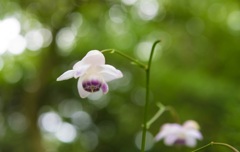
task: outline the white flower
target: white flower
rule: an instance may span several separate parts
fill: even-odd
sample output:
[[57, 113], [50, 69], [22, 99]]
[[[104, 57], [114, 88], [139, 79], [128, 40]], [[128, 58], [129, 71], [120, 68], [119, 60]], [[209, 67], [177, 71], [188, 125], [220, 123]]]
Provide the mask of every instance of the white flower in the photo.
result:
[[81, 97], [84, 98], [91, 94], [92, 93], [101, 90], [105, 95], [108, 91], [108, 86], [106, 82], [108, 82], [122, 77], [123, 75], [121, 71], [110, 65], [105, 64], [105, 58], [103, 54], [100, 51], [96, 50], [90, 50], [82, 60], [78, 62], [74, 65], [72, 70], [67, 71], [57, 78], [57, 81], [68, 80], [66, 79], [75, 78], [79, 78], [78, 83], [78, 91]]
[[185, 145], [190, 147], [194, 147], [196, 145], [196, 141], [197, 139], [200, 140], [202, 139], [202, 135], [198, 129], [199, 129], [199, 126], [196, 121], [190, 120], [188, 121], [187, 121], [182, 125], [181, 125], [174, 123], [168, 123], [163, 125], [159, 133], [155, 136], [156, 141], [163, 139], [165, 144], [169, 146], [172, 145]]

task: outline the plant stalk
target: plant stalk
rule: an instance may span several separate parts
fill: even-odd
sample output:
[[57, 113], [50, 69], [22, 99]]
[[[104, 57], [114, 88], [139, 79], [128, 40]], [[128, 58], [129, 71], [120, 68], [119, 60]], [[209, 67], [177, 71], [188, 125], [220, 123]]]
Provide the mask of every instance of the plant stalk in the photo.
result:
[[196, 152], [206, 148], [210, 146], [217, 145], [223, 146], [228, 148], [232, 150], [234, 152], [239, 152], [237, 149], [230, 145], [225, 143], [215, 142], [210, 142], [210, 143], [197, 149], [191, 152]]
[[152, 59], [154, 51], [156, 46], [160, 41], [161, 40], [158, 40], [154, 42], [151, 50], [150, 56], [148, 62], [147, 67], [145, 71], [146, 71], [146, 94], [145, 99], [144, 116], [143, 124], [142, 133], [142, 139], [141, 148], [141, 152], [144, 152], [145, 150], [146, 137], [147, 127], [147, 117], [148, 113], [149, 101], [149, 86], [150, 74]]
[[127, 55], [126, 54], [114, 49], [106, 49], [101, 51], [103, 54], [105, 52], [116, 53], [124, 57], [125, 58], [126, 58], [132, 62], [133, 63], [139, 66], [139, 67], [144, 69], [145, 71], [147, 68], [147, 66], [134, 58], [131, 57]]

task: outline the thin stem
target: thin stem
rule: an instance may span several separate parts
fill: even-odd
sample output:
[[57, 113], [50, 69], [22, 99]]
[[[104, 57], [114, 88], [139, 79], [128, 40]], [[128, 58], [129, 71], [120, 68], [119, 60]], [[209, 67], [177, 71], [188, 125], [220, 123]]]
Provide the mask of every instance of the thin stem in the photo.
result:
[[139, 61], [121, 52], [114, 49], [106, 49], [101, 51], [103, 54], [105, 52], [116, 53], [126, 58], [132, 62], [133, 63], [137, 65], [145, 70], [147, 69], [147, 66]]
[[147, 72], [149, 76], [150, 72], [150, 69], [152, 61], [154, 51], [156, 46], [160, 41], [161, 40], [158, 40], [154, 42], [152, 47], [149, 59], [148, 63], [148, 67], [146, 71], [149, 71]]
[[218, 145], [226, 147], [230, 149], [234, 152], [239, 152], [237, 149], [230, 145], [225, 143], [215, 142], [210, 142], [210, 143], [197, 149], [191, 152], [196, 152], [208, 147], [214, 145]]
[[149, 59], [146, 70], [145, 69], [146, 73], [146, 95], [145, 99], [144, 116], [143, 124], [142, 135], [141, 152], [144, 152], [145, 150], [146, 135], [147, 129], [147, 116], [148, 112], [149, 100], [149, 88], [150, 72], [151, 64], [154, 51], [156, 46], [160, 41], [161, 40], [158, 40], [154, 42], [152, 47]]
[[175, 122], [180, 123], [180, 119], [175, 109], [171, 106], [167, 106], [166, 109], [168, 111], [169, 111], [175, 121]]
[[160, 103], [157, 104], [157, 105], [159, 108], [158, 112], [148, 121], [146, 125], [147, 129], [149, 129], [152, 124], [153, 123], [167, 110], [165, 106]]
[[146, 126], [148, 130], [154, 122], [166, 111], [169, 111], [174, 119], [175, 119], [175, 120], [177, 123], [181, 122], [179, 121], [179, 117], [177, 115], [175, 109], [170, 106], [165, 106], [159, 102], [157, 103], [157, 107], [159, 107], [159, 109], [155, 115], [148, 121]]

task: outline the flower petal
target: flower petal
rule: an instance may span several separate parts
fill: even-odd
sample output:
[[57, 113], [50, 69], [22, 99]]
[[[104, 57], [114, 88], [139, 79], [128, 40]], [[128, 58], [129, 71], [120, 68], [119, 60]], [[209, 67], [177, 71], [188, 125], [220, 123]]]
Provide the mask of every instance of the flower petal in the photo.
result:
[[78, 91], [81, 98], [85, 98], [89, 95], [91, 94], [91, 93], [84, 90], [82, 84], [82, 80], [83, 79], [79, 78], [77, 88], [78, 86]]
[[92, 50], [90, 51], [84, 56], [82, 60], [76, 63], [73, 67], [73, 69], [77, 69], [82, 68], [80, 67], [87, 64], [92, 65], [104, 65], [105, 63], [105, 58], [104, 56], [100, 51], [96, 50]]
[[180, 131], [181, 133], [181, 126], [179, 124], [171, 123], [173, 124], [167, 123], [165, 124], [161, 127], [161, 128], [160, 132], [156, 135], [155, 140], [157, 140], [157, 141], [167, 137], [170, 136], [174, 135], [177, 136]]
[[199, 130], [200, 128], [199, 124], [195, 121], [193, 120], [187, 120], [189, 121], [185, 121], [185, 123], [183, 125], [184, 128], [190, 128], [194, 129]]
[[160, 132], [155, 136], [155, 140], [158, 141], [162, 139], [167, 135], [165, 131], [162, 131]]
[[174, 144], [175, 142], [178, 138], [176, 135], [170, 135], [168, 136], [164, 139], [164, 143], [169, 146]]
[[82, 67], [84, 64], [81, 59], [79, 62], [78, 60], [78, 62], [74, 64], [73, 69], [76, 70]]
[[200, 140], [203, 138], [201, 133], [200, 132], [200, 131], [192, 129], [188, 129], [186, 132], [186, 135]]
[[65, 72], [63, 74], [57, 78], [57, 81], [60, 81], [69, 79], [74, 77], [75, 70], [69, 70]]
[[191, 137], [187, 137], [186, 139], [185, 137], [185, 141], [186, 143], [185, 144], [189, 147], [194, 147], [196, 144], [196, 139], [195, 139]]
[[103, 82], [105, 83], [102, 83], [101, 89], [104, 95], [105, 94], [108, 92], [108, 87], [107, 83]]
[[102, 70], [98, 73], [100, 73], [105, 81], [108, 82], [113, 80], [116, 79], [123, 77], [123, 75], [121, 71], [116, 69], [116, 68], [110, 65], [103, 65], [101, 66]]
[[86, 72], [90, 67], [90, 65], [84, 65], [80, 66], [78, 69], [74, 70], [76, 71], [74, 75], [75, 78], [77, 78], [84, 75]]

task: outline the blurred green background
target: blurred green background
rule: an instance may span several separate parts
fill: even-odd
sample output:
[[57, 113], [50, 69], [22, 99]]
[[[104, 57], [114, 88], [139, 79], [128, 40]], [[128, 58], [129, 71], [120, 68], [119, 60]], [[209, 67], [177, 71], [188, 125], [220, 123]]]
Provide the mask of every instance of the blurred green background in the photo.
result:
[[[175, 108], [181, 121], [192, 119], [197, 121], [200, 125], [204, 139], [198, 143], [197, 148], [213, 141], [226, 142], [240, 150], [240, 72], [239, 68], [240, 58], [240, 2], [236, 0], [184, 0], [180, 1], [168, 0], [57, 0], [53, 1], [45, 0], [0, 0], [0, 152], [75, 152], [139, 152], [137, 140], [143, 119], [143, 111], [145, 84], [145, 74], [143, 70], [133, 65], [127, 60], [116, 54], [105, 53], [107, 62], [123, 72], [124, 78], [109, 83], [110, 90], [108, 94], [101, 97], [97, 96], [92, 96], [87, 99], [80, 99], [77, 90], [77, 80], [73, 79], [56, 83], [56, 78], [69, 69], [90, 50], [95, 49], [101, 50], [111, 48], [117, 49], [134, 57], [146, 63], [152, 43], [159, 38], [163, 41], [157, 46], [152, 65], [150, 89], [151, 87], [151, 100], [149, 112], [149, 118], [154, 115], [157, 110], [156, 103], [160, 101], [165, 105], [170, 105]], [[165, 146], [162, 141], [154, 144], [150, 142], [147, 146], [151, 152], [164, 151], [190, 151], [194, 148]], [[152, 126], [149, 131], [149, 138], [154, 137], [162, 124], [175, 121], [167, 111]], [[202, 151], [209, 152], [224, 152], [229, 150], [224, 147], [213, 146]]]

